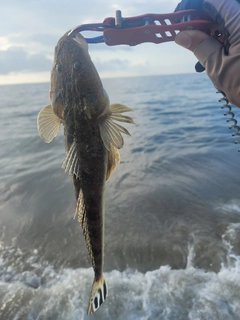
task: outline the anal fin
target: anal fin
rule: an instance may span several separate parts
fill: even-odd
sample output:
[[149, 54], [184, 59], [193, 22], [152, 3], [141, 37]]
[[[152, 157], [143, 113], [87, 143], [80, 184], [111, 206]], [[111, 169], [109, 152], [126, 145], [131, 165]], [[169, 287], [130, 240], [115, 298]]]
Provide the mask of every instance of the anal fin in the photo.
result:
[[81, 225], [83, 227], [85, 211], [85, 205], [84, 203], [83, 194], [82, 190], [80, 190], [76, 205], [76, 209], [74, 218], [78, 217], [77, 218], [77, 219]]
[[86, 209], [85, 205], [83, 192], [81, 188], [78, 198], [76, 206], [75, 218], [77, 215], [78, 222], [81, 224], [85, 241], [88, 252], [93, 268], [95, 267], [95, 263], [93, 254], [92, 249], [90, 235], [89, 237], [88, 223], [86, 213]]
[[101, 277], [99, 280], [94, 279], [90, 296], [87, 312], [88, 315], [97, 311], [104, 301], [105, 301], [108, 294], [108, 291], [106, 282], [104, 278], [104, 277], [103, 273]]

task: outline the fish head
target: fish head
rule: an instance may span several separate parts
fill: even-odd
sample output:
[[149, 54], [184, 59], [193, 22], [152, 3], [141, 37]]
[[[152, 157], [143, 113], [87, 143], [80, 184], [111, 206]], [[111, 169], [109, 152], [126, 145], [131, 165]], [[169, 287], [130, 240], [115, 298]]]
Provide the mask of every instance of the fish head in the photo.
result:
[[[72, 106], [80, 105], [79, 101], [87, 101], [91, 98], [92, 101], [97, 101], [96, 97], [100, 91], [104, 97], [104, 93], [101, 81], [88, 53], [88, 44], [82, 35], [78, 34], [73, 37], [69, 36], [67, 32], [58, 42], [55, 48], [54, 60], [51, 73], [51, 79], [50, 98], [52, 107], [55, 114], [62, 119], [64, 119], [64, 111], [67, 107]], [[87, 108], [86, 113], [91, 117], [94, 110]], [[85, 102], [82, 105], [82, 109], [86, 109]]]

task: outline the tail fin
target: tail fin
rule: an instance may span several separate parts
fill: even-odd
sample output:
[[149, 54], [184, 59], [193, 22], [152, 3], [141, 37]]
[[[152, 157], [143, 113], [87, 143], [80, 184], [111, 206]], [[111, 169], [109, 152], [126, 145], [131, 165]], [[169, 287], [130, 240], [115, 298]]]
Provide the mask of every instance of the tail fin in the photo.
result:
[[108, 294], [107, 284], [106, 284], [103, 273], [102, 276], [99, 280], [94, 279], [90, 296], [87, 312], [88, 315], [95, 312], [102, 304], [105, 300]]

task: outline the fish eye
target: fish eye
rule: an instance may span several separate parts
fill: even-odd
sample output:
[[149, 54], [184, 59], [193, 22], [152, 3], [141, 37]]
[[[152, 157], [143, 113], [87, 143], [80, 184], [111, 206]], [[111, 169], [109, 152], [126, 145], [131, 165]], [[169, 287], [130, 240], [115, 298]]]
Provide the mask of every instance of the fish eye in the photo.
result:
[[56, 65], [56, 69], [58, 72], [62, 72], [63, 68], [62, 64], [58, 64]]
[[74, 69], [78, 71], [81, 69], [81, 63], [78, 61], [74, 63]]

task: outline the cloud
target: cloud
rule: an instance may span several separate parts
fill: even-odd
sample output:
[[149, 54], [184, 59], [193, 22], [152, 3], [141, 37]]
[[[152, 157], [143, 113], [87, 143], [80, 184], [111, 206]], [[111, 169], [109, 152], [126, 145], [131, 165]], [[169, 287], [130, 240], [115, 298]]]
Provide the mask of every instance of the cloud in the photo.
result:
[[109, 46], [104, 43], [100, 43], [98, 44], [89, 44], [89, 51], [90, 55], [92, 52], [100, 51], [103, 55], [105, 53], [109, 53], [117, 55], [120, 55], [124, 53], [130, 52], [132, 51], [132, 47], [126, 45], [118, 46]]
[[[40, 0], [20, 0], [0, 0], [1, 4], [0, 16], [1, 22], [0, 51], [0, 83], [4, 83], [4, 78], [9, 78], [9, 82], [23, 80], [15, 76], [23, 73], [25, 81], [29, 81], [35, 72], [39, 73], [37, 77], [43, 79], [42, 73], [48, 82], [54, 52], [54, 48], [62, 35], [67, 31], [80, 24], [102, 22], [107, 17], [115, 17], [115, 10], [122, 10], [123, 17], [137, 16], [149, 13], [167, 13], [173, 11], [180, 0], [104, 0], [94, 0], [85, 2], [77, 0]], [[89, 44], [89, 52], [101, 75], [108, 77], [114, 76], [143, 75], [161, 73], [185, 72], [188, 64], [191, 73], [194, 57], [191, 53], [172, 43], [162, 45], [144, 44], [135, 47], [123, 46], [108, 46], [104, 44]], [[100, 36], [101, 32], [86, 32], [82, 36], [89, 37]]]
[[[132, 1], [126, 0], [105, 0], [104, 2], [101, 0], [85, 1], [84, 3], [78, 0], [72, 0], [70, 3], [69, 0], [43, 0], [41, 1], [17, 0], [5, 1], [1, 4], [1, 34], [4, 36], [17, 31], [20, 30], [24, 32], [40, 33], [40, 32], [53, 35], [57, 34], [59, 37], [67, 31], [75, 26], [85, 23], [102, 22], [105, 17], [114, 17], [116, 9], [122, 10], [123, 16], [134, 16], [150, 12], [155, 13], [165, 13], [173, 11], [179, 1], [177, 0], [136, 0]], [[9, 22], [14, 20], [14, 23]]]
[[59, 39], [56, 35], [40, 33], [35, 33], [37, 34], [32, 34], [25, 38], [33, 43], [35, 43], [40, 44], [47, 47], [49, 46], [53, 49]]
[[29, 72], [45, 71], [50, 70], [51, 66], [51, 60], [47, 59], [43, 54], [28, 54], [27, 51], [20, 47], [12, 47], [7, 50], [0, 51], [0, 74], [8, 74], [12, 72]]
[[94, 62], [94, 63], [98, 71], [99, 72], [108, 71], [112, 71], [112, 72], [120, 70], [126, 70], [128, 69], [130, 65], [130, 61], [126, 59], [120, 60], [122, 59], [113, 59], [106, 61], [102, 61], [98, 59]]
[[106, 60], [105, 61], [99, 58], [93, 60], [95, 66], [101, 77], [104, 78], [118, 77], [133, 76], [144, 74], [148, 74], [149, 70], [149, 63], [144, 58], [142, 59], [138, 59], [132, 60], [132, 59], [131, 55], [126, 59], [122, 58], [118, 58]]

